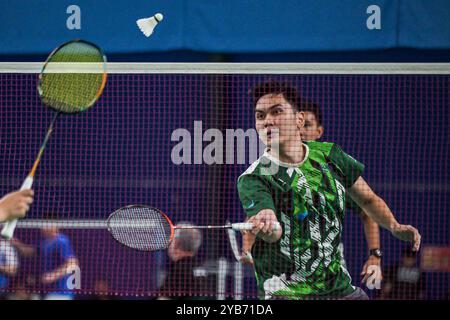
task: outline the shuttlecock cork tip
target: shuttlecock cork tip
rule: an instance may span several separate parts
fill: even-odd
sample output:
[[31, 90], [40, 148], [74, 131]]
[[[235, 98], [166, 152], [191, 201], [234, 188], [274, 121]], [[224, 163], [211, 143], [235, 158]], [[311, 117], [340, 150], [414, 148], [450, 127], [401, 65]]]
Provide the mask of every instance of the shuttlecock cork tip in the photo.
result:
[[143, 18], [136, 21], [137, 25], [144, 35], [148, 37], [153, 33], [154, 29], [163, 18], [163, 15], [160, 13], [158, 13], [148, 18]]

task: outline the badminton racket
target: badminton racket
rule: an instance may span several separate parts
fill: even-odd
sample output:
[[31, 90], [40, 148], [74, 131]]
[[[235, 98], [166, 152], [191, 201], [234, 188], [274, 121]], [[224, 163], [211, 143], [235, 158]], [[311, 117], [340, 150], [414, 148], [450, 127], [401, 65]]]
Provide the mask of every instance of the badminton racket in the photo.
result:
[[[243, 230], [250, 230], [254, 227], [252, 223], [229, 223], [224, 225], [192, 226], [174, 226], [170, 218], [160, 210], [152, 207], [140, 205], [130, 205], [117, 210], [110, 215], [107, 221], [107, 228], [115, 240], [124, 245], [131, 248], [144, 251], [153, 251], [165, 249], [169, 246], [174, 237], [175, 230], [180, 229], [229, 229], [238, 231]], [[274, 229], [281, 228], [277, 222]]]
[[[54, 50], [49, 56], [44, 64], [38, 80], [37, 90], [43, 104], [52, 109], [55, 113], [33, 165], [28, 175], [22, 184], [20, 190], [29, 189], [32, 187], [36, 170], [39, 164], [45, 148], [52, 133], [56, 122], [60, 114], [75, 114], [85, 111], [94, 105], [101, 95], [105, 86], [107, 77], [106, 66], [106, 58], [101, 49], [93, 43], [81, 40], [74, 40], [63, 44]], [[12, 239], [18, 220], [11, 220], [5, 224], [0, 234], [4, 239]]]

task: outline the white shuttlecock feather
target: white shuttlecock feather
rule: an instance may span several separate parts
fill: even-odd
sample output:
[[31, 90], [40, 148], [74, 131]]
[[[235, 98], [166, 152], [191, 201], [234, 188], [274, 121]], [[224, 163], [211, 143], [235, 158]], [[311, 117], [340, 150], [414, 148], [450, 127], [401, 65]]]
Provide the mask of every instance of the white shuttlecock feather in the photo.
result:
[[136, 21], [137, 24], [139, 28], [143, 33], [146, 37], [149, 37], [153, 32], [157, 24], [163, 20], [163, 15], [160, 13], [158, 13], [153, 16], [148, 18], [143, 18]]

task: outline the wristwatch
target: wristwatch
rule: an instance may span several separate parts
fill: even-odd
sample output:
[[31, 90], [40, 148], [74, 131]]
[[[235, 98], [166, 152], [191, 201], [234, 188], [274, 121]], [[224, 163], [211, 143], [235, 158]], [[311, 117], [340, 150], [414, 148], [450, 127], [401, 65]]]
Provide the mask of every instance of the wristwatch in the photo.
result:
[[381, 258], [383, 254], [381, 250], [378, 248], [373, 248], [375, 249], [370, 249], [369, 252], [369, 256], [374, 256], [378, 258]]

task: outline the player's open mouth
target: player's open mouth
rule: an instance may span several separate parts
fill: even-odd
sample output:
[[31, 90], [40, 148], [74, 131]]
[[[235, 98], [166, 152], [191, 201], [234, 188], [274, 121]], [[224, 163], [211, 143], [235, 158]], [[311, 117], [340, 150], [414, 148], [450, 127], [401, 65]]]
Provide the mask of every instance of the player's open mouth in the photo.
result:
[[278, 129], [267, 129], [266, 134], [266, 138], [270, 140], [270, 139], [274, 139], [278, 134]]

